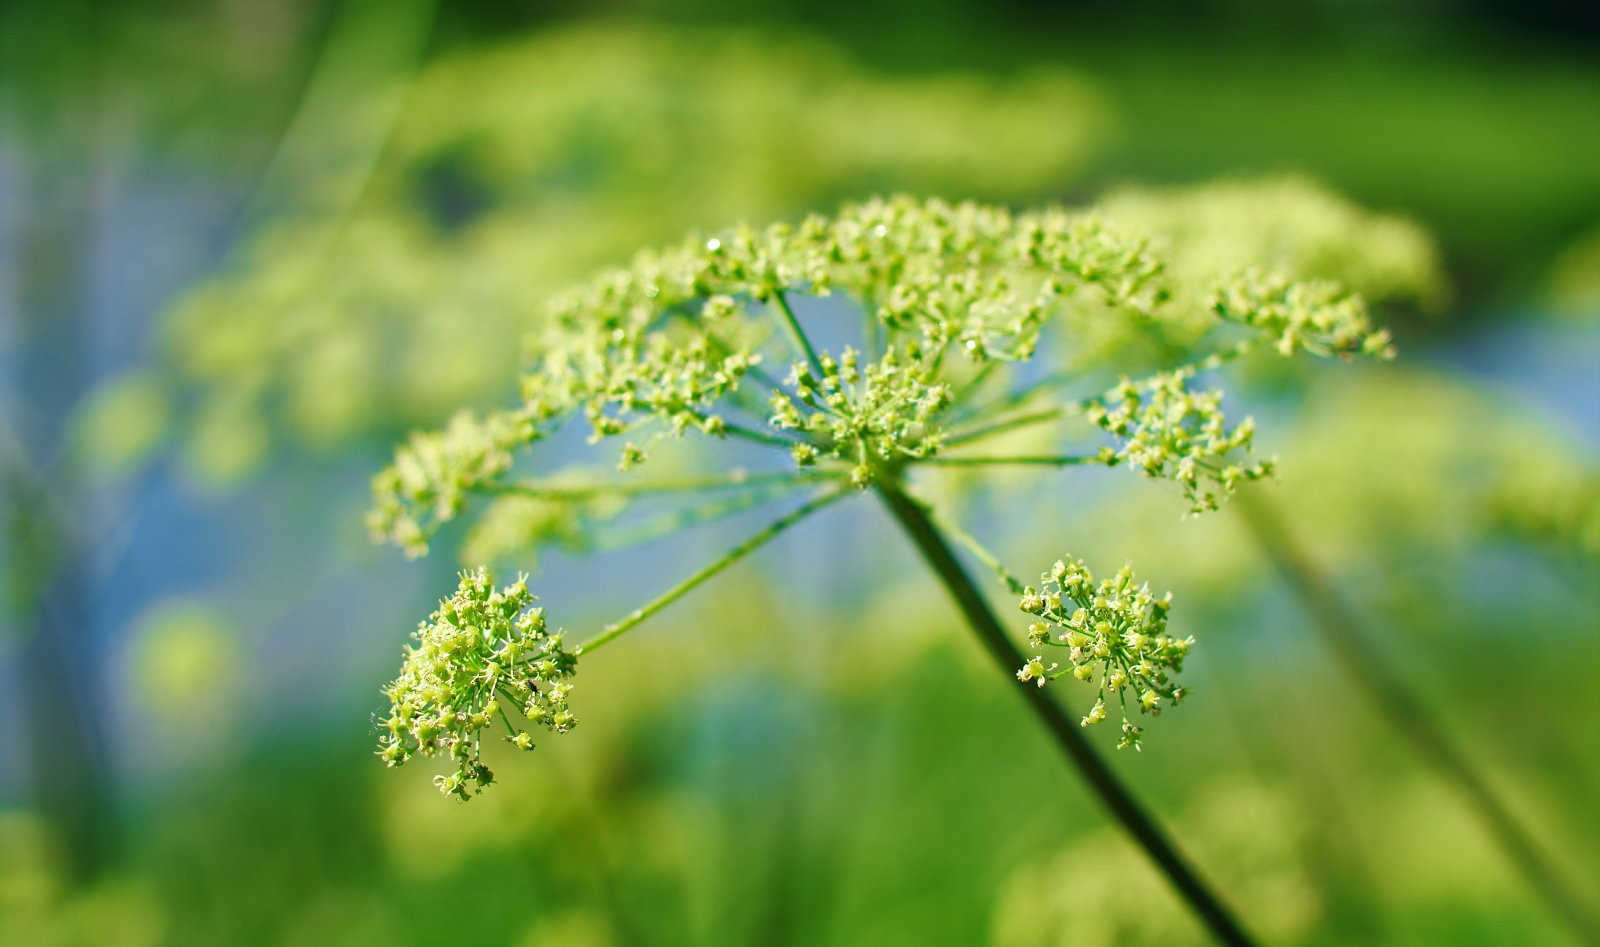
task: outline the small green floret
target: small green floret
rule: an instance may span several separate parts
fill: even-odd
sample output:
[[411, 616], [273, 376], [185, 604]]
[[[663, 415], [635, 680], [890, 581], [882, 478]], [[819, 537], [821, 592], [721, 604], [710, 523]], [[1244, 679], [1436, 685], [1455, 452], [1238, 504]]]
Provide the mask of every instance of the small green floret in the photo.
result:
[[1094, 705], [1080, 722], [1085, 728], [1106, 720], [1106, 698], [1111, 695], [1122, 705], [1122, 734], [1117, 747], [1140, 749], [1142, 729], [1128, 719], [1130, 699], [1140, 712], [1157, 716], [1166, 704], [1177, 704], [1188, 692], [1173, 680], [1195, 640], [1191, 637], [1176, 639], [1165, 631], [1172, 595], [1156, 599], [1146, 583], [1135, 587], [1132, 570], [1127, 567], [1097, 585], [1082, 561], [1069, 558], [1057, 561], [1042, 577], [1042, 592], [1029, 586], [1020, 600], [1021, 610], [1040, 619], [1029, 627], [1029, 644], [1065, 650], [1067, 666], [1033, 655], [1017, 673], [1017, 680], [1039, 686], [1068, 674], [1080, 681], [1093, 682], [1098, 675], [1099, 694]]
[[462, 572], [456, 594], [444, 600], [415, 633], [416, 645], [408, 647], [400, 674], [384, 691], [391, 703], [390, 715], [379, 723], [383, 730], [377, 753], [389, 766], [399, 766], [418, 752], [425, 756], [446, 755], [458, 764], [455, 773], [434, 777], [442, 793], [465, 800], [491, 783], [494, 775], [480, 758], [481, 732], [499, 720], [506, 729], [506, 740], [521, 750], [535, 746], [527, 731], [513, 724], [503, 707], [509, 706], [525, 721], [561, 734], [577, 723], [567, 702], [577, 657], [563, 648], [561, 632], [548, 633], [542, 607], [538, 609], [523, 577], [496, 592], [485, 568]]
[[1275, 462], [1269, 459], [1246, 464], [1233, 459], [1250, 449], [1255, 430], [1254, 418], [1247, 417], [1230, 427], [1221, 406], [1221, 391], [1194, 392], [1187, 386], [1195, 371], [1187, 367], [1137, 383], [1125, 379], [1087, 409], [1088, 420], [1120, 440], [1118, 447], [1104, 447], [1098, 460], [1112, 466], [1122, 463], [1148, 477], [1173, 480], [1181, 485], [1193, 515], [1217, 509], [1221, 500], [1231, 495], [1237, 483], [1271, 476]]

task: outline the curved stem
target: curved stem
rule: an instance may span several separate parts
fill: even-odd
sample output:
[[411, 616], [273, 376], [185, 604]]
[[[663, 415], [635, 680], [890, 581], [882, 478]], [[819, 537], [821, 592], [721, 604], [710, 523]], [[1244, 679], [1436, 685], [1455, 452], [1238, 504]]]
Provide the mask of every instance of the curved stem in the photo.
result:
[[[1058, 704], [1037, 687], [1015, 688], [1112, 815], [1120, 822], [1218, 941], [1234, 946], [1254, 943], [1228, 908], [1197, 873], [1162, 830], [1099, 756], [1082, 734], [1079, 727]], [[1024, 660], [922, 506], [895, 486], [880, 486], [879, 493], [888, 508], [952, 596], [972, 629], [1009, 680]]]
[[1600, 944], [1600, 919], [1561, 875], [1462, 752], [1447, 737], [1444, 729], [1430, 714], [1423, 699], [1392, 668], [1383, 663], [1363, 627], [1360, 617], [1341, 599], [1332, 584], [1294, 542], [1267, 502], [1240, 496], [1235, 501], [1255, 539], [1312, 618], [1311, 626], [1392, 726], [1410, 741], [1414, 750], [1448, 780], [1454, 782], [1505, 853], [1513, 861], [1529, 883], [1586, 943]]

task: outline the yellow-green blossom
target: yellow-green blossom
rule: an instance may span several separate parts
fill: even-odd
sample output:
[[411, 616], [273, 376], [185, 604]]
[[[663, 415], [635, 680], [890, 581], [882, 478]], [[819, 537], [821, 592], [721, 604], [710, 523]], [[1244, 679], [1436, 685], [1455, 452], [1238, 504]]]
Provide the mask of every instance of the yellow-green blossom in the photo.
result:
[[563, 734], [577, 723], [567, 703], [577, 658], [564, 648], [562, 632], [548, 632], [542, 608], [537, 608], [524, 578], [495, 591], [485, 569], [461, 573], [458, 589], [419, 626], [398, 677], [384, 690], [391, 703], [389, 715], [380, 722], [379, 756], [390, 766], [400, 765], [416, 754], [449, 756], [457, 770], [434, 778], [441, 792], [464, 800], [491, 783], [493, 776], [480, 755], [482, 730], [504, 725], [507, 742], [524, 751], [534, 746], [532, 736], [509, 716]]
[[1086, 684], [1098, 681], [1097, 701], [1080, 723], [1087, 728], [1106, 719], [1106, 699], [1116, 700], [1123, 711], [1119, 747], [1141, 748], [1142, 729], [1129, 720], [1130, 699], [1141, 714], [1159, 715], [1164, 706], [1177, 704], [1188, 692], [1174, 680], [1195, 640], [1191, 637], [1177, 638], [1166, 632], [1172, 594], [1156, 598], [1146, 583], [1135, 586], [1133, 573], [1127, 566], [1099, 584], [1081, 560], [1068, 558], [1056, 561], [1041, 577], [1040, 588], [1027, 587], [1019, 602], [1021, 610], [1040, 619], [1030, 626], [1029, 642], [1036, 647], [1047, 647], [1064, 656], [1066, 666], [1035, 654], [1017, 673], [1018, 680], [1040, 686], [1069, 674]]

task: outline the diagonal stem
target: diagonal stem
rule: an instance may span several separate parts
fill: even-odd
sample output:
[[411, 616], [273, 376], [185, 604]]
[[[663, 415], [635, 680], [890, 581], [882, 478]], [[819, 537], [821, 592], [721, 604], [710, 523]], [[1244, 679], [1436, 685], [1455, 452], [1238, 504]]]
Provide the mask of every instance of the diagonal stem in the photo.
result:
[[626, 617], [607, 626], [591, 640], [579, 646], [576, 654], [585, 655], [614, 640], [737, 562], [802, 519], [853, 492], [853, 488], [846, 484], [822, 493], [801, 506], [779, 518], [760, 531], [734, 547], [720, 558], [671, 588], [655, 599], [631, 613]]
[[[1254, 943], [1230, 911], [1171, 842], [1161, 828], [1098, 755], [1063, 709], [1039, 688], [1017, 686], [1017, 690], [1097, 796], [1136, 841], [1217, 940], [1229, 945], [1248, 945]], [[971, 627], [1007, 678], [1025, 661], [1023, 655], [1014, 646], [924, 508], [894, 485], [879, 486], [879, 495], [955, 601]]]
[[935, 466], [1036, 466], [1059, 467], [1075, 466], [1100, 462], [1100, 455], [1023, 455], [1001, 456], [954, 456], [936, 455], [920, 459], [918, 463]]
[[1251, 532], [1312, 619], [1312, 627], [1354, 680], [1366, 691], [1387, 722], [1410, 741], [1414, 750], [1448, 780], [1453, 781], [1527, 881], [1585, 942], [1600, 944], [1600, 919], [1562, 876], [1477, 770], [1446, 735], [1442, 726], [1431, 716], [1422, 698], [1390, 667], [1380, 660], [1359, 617], [1340, 597], [1333, 586], [1291, 537], [1267, 502], [1240, 496], [1236, 502]]
[[824, 375], [819, 358], [793, 312], [783, 290], [779, 289], [773, 292], [773, 302], [781, 316], [783, 325], [797, 352], [805, 357], [813, 373], [820, 380]]
[[828, 469], [747, 472], [738, 470], [723, 474], [666, 478], [653, 480], [575, 485], [571, 483], [525, 481], [495, 484], [480, 488], [482, 492], [500, 495], [518, 495], [544, 499], [580, 500], [606, 496], [628, 497], [645, 495], [749, 489], [774, 485], [792, 485], [843, 478], [849, 471]]
[[718, 497], [712, 501], [682, 507], [621, 528], [595, 527], [586, 538], [588, 548], [599, 550], [616, 550], [655, 540], [710, 523], [768, 504], [808, 485], [806, 481], [792, 481]]
[[1021, 428], [1058, 419], [1077, 406], [1059, 405], [1041, 409], [1007, 415], [975, 426], [953, 432], [944, 442], [944, 447], [951, 447]]

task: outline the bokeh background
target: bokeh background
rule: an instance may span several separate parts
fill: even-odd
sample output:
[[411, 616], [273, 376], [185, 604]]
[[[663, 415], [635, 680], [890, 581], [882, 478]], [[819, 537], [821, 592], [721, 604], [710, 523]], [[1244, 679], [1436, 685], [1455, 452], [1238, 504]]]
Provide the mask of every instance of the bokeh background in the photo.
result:
[[[1008, 203], [1094, 205], [1165, 240], [1181, 276], [1249, 259], [1353, 282], [1395, 327], [1402, 355], [1393, 365], [1313, 367], [1299, 379], [1248, 366], [1240, 387], [1284, 473], [1256, 491], [1373, 641], [1589, 900], [1600, 891], [1600, 282], [1600, 26], [1594, 10], [1552, 2], [1067, 5], [1024, 2], [518, 5], [430, 0], [215, 0], [114, 4], [14, 0], [0, 8], [0, 594], [0, 942], [22, 944], [1126, 944], [1200, 942], [1202, 932], [1086, 795], [959, 625], [901, 538], [861, 503], [809, 523], [601, 657], [580, 682], [581, 728], [497, 767], [504, 783], [466, 806], [440, 799], [423, 764], [388, 773], [372, 757], [372, 715], [414, 621], [495, 538], [454, 532], [420, 563], [369, 545], [362, 526], [369, 479], [404, 433], [512, 392], [519, 334], [566, 281], [686, 231], [829, 210], [841, 200], [899, 190]], [[1312, 632], [1316, 618], [1238, 508], [1181, 523], [1170, 495], [1135, 478], [1102, 476], [1093, 490], [1060, 473], [999, 478], [960, 493], [965, 522], [1021, 568], [1072, 551], [1108, 571], [1125, 559], [1178, 598], [1177, 622], [1199, 638], [1192, 701], [1154, 726], [1145, 752], [1113, 760], [1256, 930], [1273, 943], [1560, 944], [1570, 934], [1516, 873], [1460, 796], [1398, 738]], [[562, 624], [591, 628], [643, 600], [759, 520], [741, 519], [594, 556], [576, 540], [507, 559], [562, 593]]]

